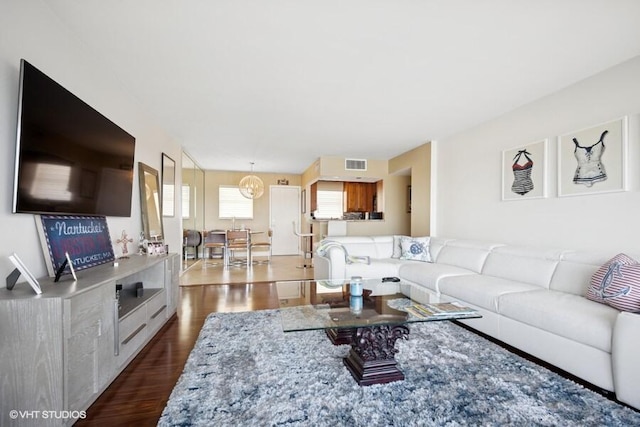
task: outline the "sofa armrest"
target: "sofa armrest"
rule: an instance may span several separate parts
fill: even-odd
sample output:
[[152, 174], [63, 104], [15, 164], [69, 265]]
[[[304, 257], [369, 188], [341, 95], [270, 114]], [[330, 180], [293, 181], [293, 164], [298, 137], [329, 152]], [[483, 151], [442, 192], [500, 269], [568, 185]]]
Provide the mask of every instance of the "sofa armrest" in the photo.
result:
[[347, 262], [344, 249], [338, 246], [326, 248], [321, 255], [317, 250], [314, 263], [314, 278], [319, 280], [332, 279], [344, 279], [346, 274], [347, 269], [346, 268]]
[[627, 312], [621, 312], [618, 316], [614, 328], [612, 342], [612, 357], [614, 386], [617, 399], [627, 404], [636, 408], [640, 408], [640, 365], [637, 360], [640, 353], [640, 314], [636, 314]]

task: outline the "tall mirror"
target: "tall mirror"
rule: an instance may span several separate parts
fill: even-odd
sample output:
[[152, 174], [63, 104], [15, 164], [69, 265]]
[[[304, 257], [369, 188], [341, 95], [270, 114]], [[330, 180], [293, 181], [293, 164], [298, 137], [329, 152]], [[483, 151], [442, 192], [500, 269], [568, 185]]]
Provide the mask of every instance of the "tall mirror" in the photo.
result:
[[139, 175], [140, 195], [142, 224], [144, 236], [147, 240], [154, 241], [162, 241], [164, 236], [160, 202], [160, 193], [159, 174], [157, 170], [139, 161]]
[[[194, 230], [200, 232], [204, 231], [204, 172], [186, 152], [182, 152], [181, 170], [182, 182], [181, 194], [182, 210], [181, 215], [182, 217], [183, 239], [186, 234], [187, 230]], [[194, 249], [201, 253], [203, 248], [201, 245], [193, 249], [189, 249], [189, 253], [184, 257], [183, 270], [194, 264], [197, 259], [193, 253]]]

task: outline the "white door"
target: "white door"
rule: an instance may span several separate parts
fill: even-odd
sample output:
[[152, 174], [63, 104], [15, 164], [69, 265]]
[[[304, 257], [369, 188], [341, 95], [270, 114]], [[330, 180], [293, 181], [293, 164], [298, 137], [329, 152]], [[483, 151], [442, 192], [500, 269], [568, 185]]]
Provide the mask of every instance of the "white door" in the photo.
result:
[[299, 223], [300, 213], [300, 186], [270, 186], [270, 223], [273, 231], [272, 242], [272, 255], [298, 255], [298, 237], [294, 234], [293, 222]]

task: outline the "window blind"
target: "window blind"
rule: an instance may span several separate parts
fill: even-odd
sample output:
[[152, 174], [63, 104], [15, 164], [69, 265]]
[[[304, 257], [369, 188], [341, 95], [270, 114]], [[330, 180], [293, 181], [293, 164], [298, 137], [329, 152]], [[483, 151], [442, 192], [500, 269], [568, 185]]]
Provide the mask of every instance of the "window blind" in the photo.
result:
[[239, 219], [253, 219], [253, 199], [245, 198], [240, 192], [237, 186], [221, 186], [219, 188], [219, 219], [226, 219], [234, 218]]
[[328, 219], [335, 219], [342, 218], [343, 214], [343, 192], [338, 190], [317, 190], [317, 204], [318, 208], [315, 214], [315, 218]]

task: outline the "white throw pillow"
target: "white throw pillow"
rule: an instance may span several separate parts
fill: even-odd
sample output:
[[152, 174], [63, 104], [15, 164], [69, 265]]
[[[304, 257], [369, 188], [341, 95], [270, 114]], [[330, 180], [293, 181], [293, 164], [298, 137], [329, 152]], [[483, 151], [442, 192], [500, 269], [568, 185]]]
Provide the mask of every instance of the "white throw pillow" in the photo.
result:
[[402, 256], [401, 240], [403, 237], [407, 237], [409, 236], [394, 235], [393, 238], [393, 247], [392, 258], [394, 258], [398, 259]]
[[432, 262], [432, 261], [429, 249], [429, 245], [430, 237], [409, 237], [401, 236], [401, 254], [400, 259], [421, 261], [426, 262]]

